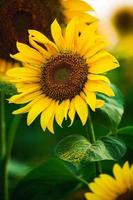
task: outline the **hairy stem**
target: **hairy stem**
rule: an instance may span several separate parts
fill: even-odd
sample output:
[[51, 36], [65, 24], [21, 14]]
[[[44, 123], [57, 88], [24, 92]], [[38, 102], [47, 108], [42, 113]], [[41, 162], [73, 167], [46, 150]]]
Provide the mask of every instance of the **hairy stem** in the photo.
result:
[[[94, 131], [93, 122], [92, 121], [90, 112], [89, 111], [88, 117], [88, 121], [86, 130], [87, 134], [87, 138], [89, 139], [90, 143], [92, 143], [92, 144], [96, 142], [95, 132]], [[95, 162], [96, 174], [97, 175], [98, 175], [102, 172], [102, 168], [100, 162]]]

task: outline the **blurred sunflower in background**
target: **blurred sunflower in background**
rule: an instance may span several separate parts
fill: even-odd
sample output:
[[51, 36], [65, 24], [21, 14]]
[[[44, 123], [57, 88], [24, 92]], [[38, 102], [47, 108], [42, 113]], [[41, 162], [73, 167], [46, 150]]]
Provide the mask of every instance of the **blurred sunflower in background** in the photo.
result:
[[117, 53], [119, 57], [124, 57], [128, 58], [132, 57], [133, 59], [133, 53], [132, 49], [133, 43], [133, 6], [127, 6], [120, 8], [117, 10], [115, 12], [112, 17], [112, 23], [116, 32], [117, 32], [118, 36], [118, 43], [116, 47], [116, 53]]
[[85, 194], [86, 199], [89, 200], [128, 200], [132, 200], [133, 198], [133, 165], [130, 167], [128, 162], [127, 162], [122, 166], [124, 167], [121, 167], [117, 164], [114, 165], [113, 169], [114, 179], [112, 176], [105, 174], [101, 174], [99, 177], [94, 179], [94, 182], [89, 184], [89, 187], [92, 192], [89, 192]]
[[129, 34], [132, 32], [133, 32], [133, 7], [131, 6], [127, 7], [123, 7], [119, 9], [114, 13], [112, 17], [112, 21], [119, 35], [120, 34], [121, 36]]
[[92, 11], [93, 9], [92, 7], [83, 1], [79, 0], [72, 0], [74, 1], [66, 0], [52, 0], [32, 0], [32, 4], [29, 0], [5, 0], [0, 2], [0, 66], [0, 70], [1, 80], [5, 80], [5, 74], [8, 68], [14, 66], [14, 62], [9, 56], [10, 53], [17, 53], [16, 45], [16, 41], [23, 42], [28, 44], [28, 29], [35, 29], [44, 33], [47, 37], [51, 38], [50, 25], [56, 17], [63, 26], [71, 19], [74, 15], [78, 17], [82, 17], [81, 23], [88, 23], [95, 22], [96, 18], [86, 13], [88, 11]]
[[27, 122], [29, 126], [40, 113], [41, 115], [41, 126], [44, 131], [47, 127], [50, 132], [54, 133], [53, 127], [54, 117], [59, 126], [62, 126], [63, 118], [67, 119], [67, 115], [69, 116], [72, 125], [77, 111], [83, 125], [86, 123], [88, 115], [88, 104], [94, 112], [97, 107], [103, 107], [104, 101], [96, 99], [96, 92], [100, 92], [110, 96], [114, 96], [114, 93], [111, 88], [109, 79], [105, 76], [101, 74], [113, 69], [119, 66], [118, 61], [110, 54], [103, 49], [106, 45], [106, 44], [102, 37], [96, 34], [97, 27], [97, 23], [94, 23], [86, 27], [79, 37], [78, 24], [78, 20], [75, 18], [68, 23], [63, 36], [61, 28], [56, 20], [51, 24], [51, 31], [54, 42], [50, 41], [46, 36], [39, 32], [34, 30], [29, 30], [29, 42], [32, 48], [25, 44], [17, 42], [17, 47], [19, 52], [11, 57], [24, 63], [26, 67], [20, 68], [16, 68], [9, 70], [8, 75], [16, 85], [17, 89], [20, 94], [14, 96], [9, 99], [9, 103], [22, 104], [29, 103], [13, 113], [15, 114], [28, 113]]

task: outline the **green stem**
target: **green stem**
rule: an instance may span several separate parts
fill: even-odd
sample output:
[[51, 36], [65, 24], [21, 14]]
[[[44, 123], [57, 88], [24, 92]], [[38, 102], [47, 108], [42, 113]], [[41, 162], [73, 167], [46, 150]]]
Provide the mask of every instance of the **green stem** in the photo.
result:
[[[8, 200], [9, 198], [9, 193], [8, 189], [9, 191], [8, 184], [8, 163], [10, 159], [12, 148], [16, 132], [21, 118], [21, 116], [15, 116], [11, 124], [11, 126], [9, 130], [8, 138], [7, 143], [2, 143], [7, 147], [5, 148], [4, 149], [5, 152], [4, 152], [1, 162], [1, 194], [2, 200]], [[2, 132], [5, 133], [5, 130]], [[5, 112], [4, 109], [3, 111]], [[4, 127], [6, 126], [1, 126]], [[7, 150], [5, 151], [5, 149]]]
[[[96, 139], [93, 125], [90, 112], [88, 114], [88, 121], [86, 131], [87, 129], [87, 137], [89, 140], [91, 144], [92, 142], [92, 144], [96, 142]], [[100, 162], [95, 162], [96, 174], [97, 175], [98, 175], [102, 172], [102, 168]]]
[[0, 181], [0, 188], [1, 186], [0, 191], [1, 191], [0, 194], [2, 199], [4, 200], [8, 200], [7, 182], [7, 178], [6, 180], [7, 174], [7, 170], [5, 166], [5, 162], [6, 148], [6, 131], [5, 114], [5, 96], [3, 92], [1, 92], [0, 99], [0, 110], [1, 110], [0, 114], [1, 120], [0, 118], [1, 126], [0, 124], [1, 128], [1, 136], [0, 134], [1, 146], [0, 144], [1, 148], [1, 161], [0, 165], [1, 164]]
[[0, 107], [1, 113], [0, 111], [1, 119], [1, 126], [0, 124], [1, 128], [1, 136], [0, 134], [1, 146], [0, 144], [1, 148], [1, 153], [0, 151], [1, 155], [1, 158], [3, 158], [5, 154], [6, 150], [6, 131], [5, 116], [5, 96], [3, 92], [1, 92], [0, 99], [1, 104]]
[[8, 136], [7, 147], [6, 160], [7, 164], [10, 158], [13, 145], [15, 136], [19, 125], [20, 121], [22, 117], [21, 115], [19, 116], [15, 116], [11, 124], [11, 125]]
[[22, 116], [16, 116], [12, 119], [14, 120], [12, 121], [8, 136], [7, 145], [7, 149], [4, 162], [4, 168], [6, 173], [5, 174], [5, 180], [6, 184], [5, 186], [7, 191], [5, 195], [5, 200], [8, 200], [9, 198], [9, 194], [7, 193], [9, 193], [8, 189], [9, 191], [8, 182], [8, 165], [10, 158], [13, 145], [15, 136], [18, 128], [21, 117]]

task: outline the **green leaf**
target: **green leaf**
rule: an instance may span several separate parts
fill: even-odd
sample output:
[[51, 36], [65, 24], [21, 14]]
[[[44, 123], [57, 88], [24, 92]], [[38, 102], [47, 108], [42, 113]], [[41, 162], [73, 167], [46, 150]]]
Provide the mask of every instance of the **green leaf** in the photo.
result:
[[45, 200], [43, 199], [49, 200], [53, 200], [57, 199], [60, 200], [72, 190], [76, 186], [80, 179], [77, 174], [76, 168], [72, 165], [61, 160], [56, 158], [51, 158], [33, 170], [20, 182], [16, 188], [12, 197], [12, 200], [40, 200]]
[[105, 105], [101, 108], [97, 109], [97, 112], [93, 114], [94, 119], [98, 121], [100, 123], [104, 125], [114, 133], [116, 133], [117, 128], [120, 123], [122, 116], [124, 112], [124, 108], [123, 103], [124, 105], [123, 97], [120, 91], [116, 86], [112, 85], [111, 86], [115, 94], [115, 96], [113, 97], [109, 97], [105, 95], [101, 94], [98, 94], [97, 97], [105, 101]]
[[119, 137], [120, 138], [126, 143], [127, 147], [131, 148], [132, 150], [133, 148], [133, 126], [127, 126], [129, 127], [124, 127], [120, 129], [119, 128], [117, 133]]
[[55, 152], [56, 154], [59, 158], [72, 163], [79, 163], [83, 160], [86, 155], [88, 151], [91, 147], [91, 143], [84, 137], [79, 135], [71, 135], [64, 138], [56, 145]]
[[94, 143], [92, 145], [85, 137], [78, 135], [70, 135], [72, 136], [68, 136], [60, 141], [57, 145], [55, 151], [56, 154], [59, 158], [72, 163], [76, 163], [80, 164], [87, 162], [91, 162], [105, 160], [117, 160], [121, 158], [125, 153], [126, 151], [126, 147], [123, 142], [122, 142], [117, 138], [110, 136], [101, 137], [101, 138]]
[[90, 159], [88, 160], [92, 161], [109, 160], [116, 160], [114, 161], [121, 159], [119, 158], [123, 157], [126, 152], [126, 147], [124, 143], [119, 139], [115, 137], [111, 136], [105, 136], [103, 137], [102, 137], [93, 144], [90, 151]]

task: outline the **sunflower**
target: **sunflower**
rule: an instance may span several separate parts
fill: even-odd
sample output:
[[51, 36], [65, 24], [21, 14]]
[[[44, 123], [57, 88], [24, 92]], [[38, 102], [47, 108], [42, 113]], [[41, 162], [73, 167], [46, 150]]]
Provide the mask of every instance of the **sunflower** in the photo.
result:
[[96, 178], [95, 177], [94, 183], [90, 183], [89, 186], [92, 192], [86, 193], [85, 196], [87, 200], [132, 200], [133, 198], [133, 165], [130, 167], [128, 162], [127, 162], [122, 166], [124, 167], [121, 167], [117, 164], [115, 164], [113, 168], [114, 178], [106, 174], [101, 174], [100, 177]]
[[41, 117], [40, 121], [44, 131], [47, 127], [53, 134], [53, 123], [55, 119], [59, 126], [62, 126], [63, 119], [69, 117], [72, 125], [75, 117], [76, 111], [79, 116], [83, 125], [86, 123], [88, 115], [88, 104], [93, 111], [97, 108], [103, 106], [104, 101], [96, 99], [96, 92], [100, 92], [110, 96], [114, 96], [114, 93], [110, 87], [110, 82], [108, 78], [101, 74], [106, 72], [119, 66], [117, 60], [109, 53], [104, 50], [105, 42], [102, 37], [95, 33], [97, 28], [97, 22], [85, 27], [87, 28], [79, 37], [78, 26], [78, 20], [74, 17], [68, 24], [62, 36], [62, 30], [56, 19], [51, 26], [51, 31], [54, 42], [50, 41], [46, 36], [39, 32], [34, 30], [29, 30], [29, 42], [32, 47], [22, 43], [17, 42], [17, 46], [19, 53], [10, 56], [11, 57], [24, 63], [26, 67], [20, 68], [15, 68], [9, 71], [8, 74], [16, 85], [20, 94], [14, 96], [9, 99], [9, 103], [23, 104], [28, 103], [23, 107], [14, 112], [14, 114], [24, 113], [28, 113], [27, 122], [29, 126], [40, 113]]

